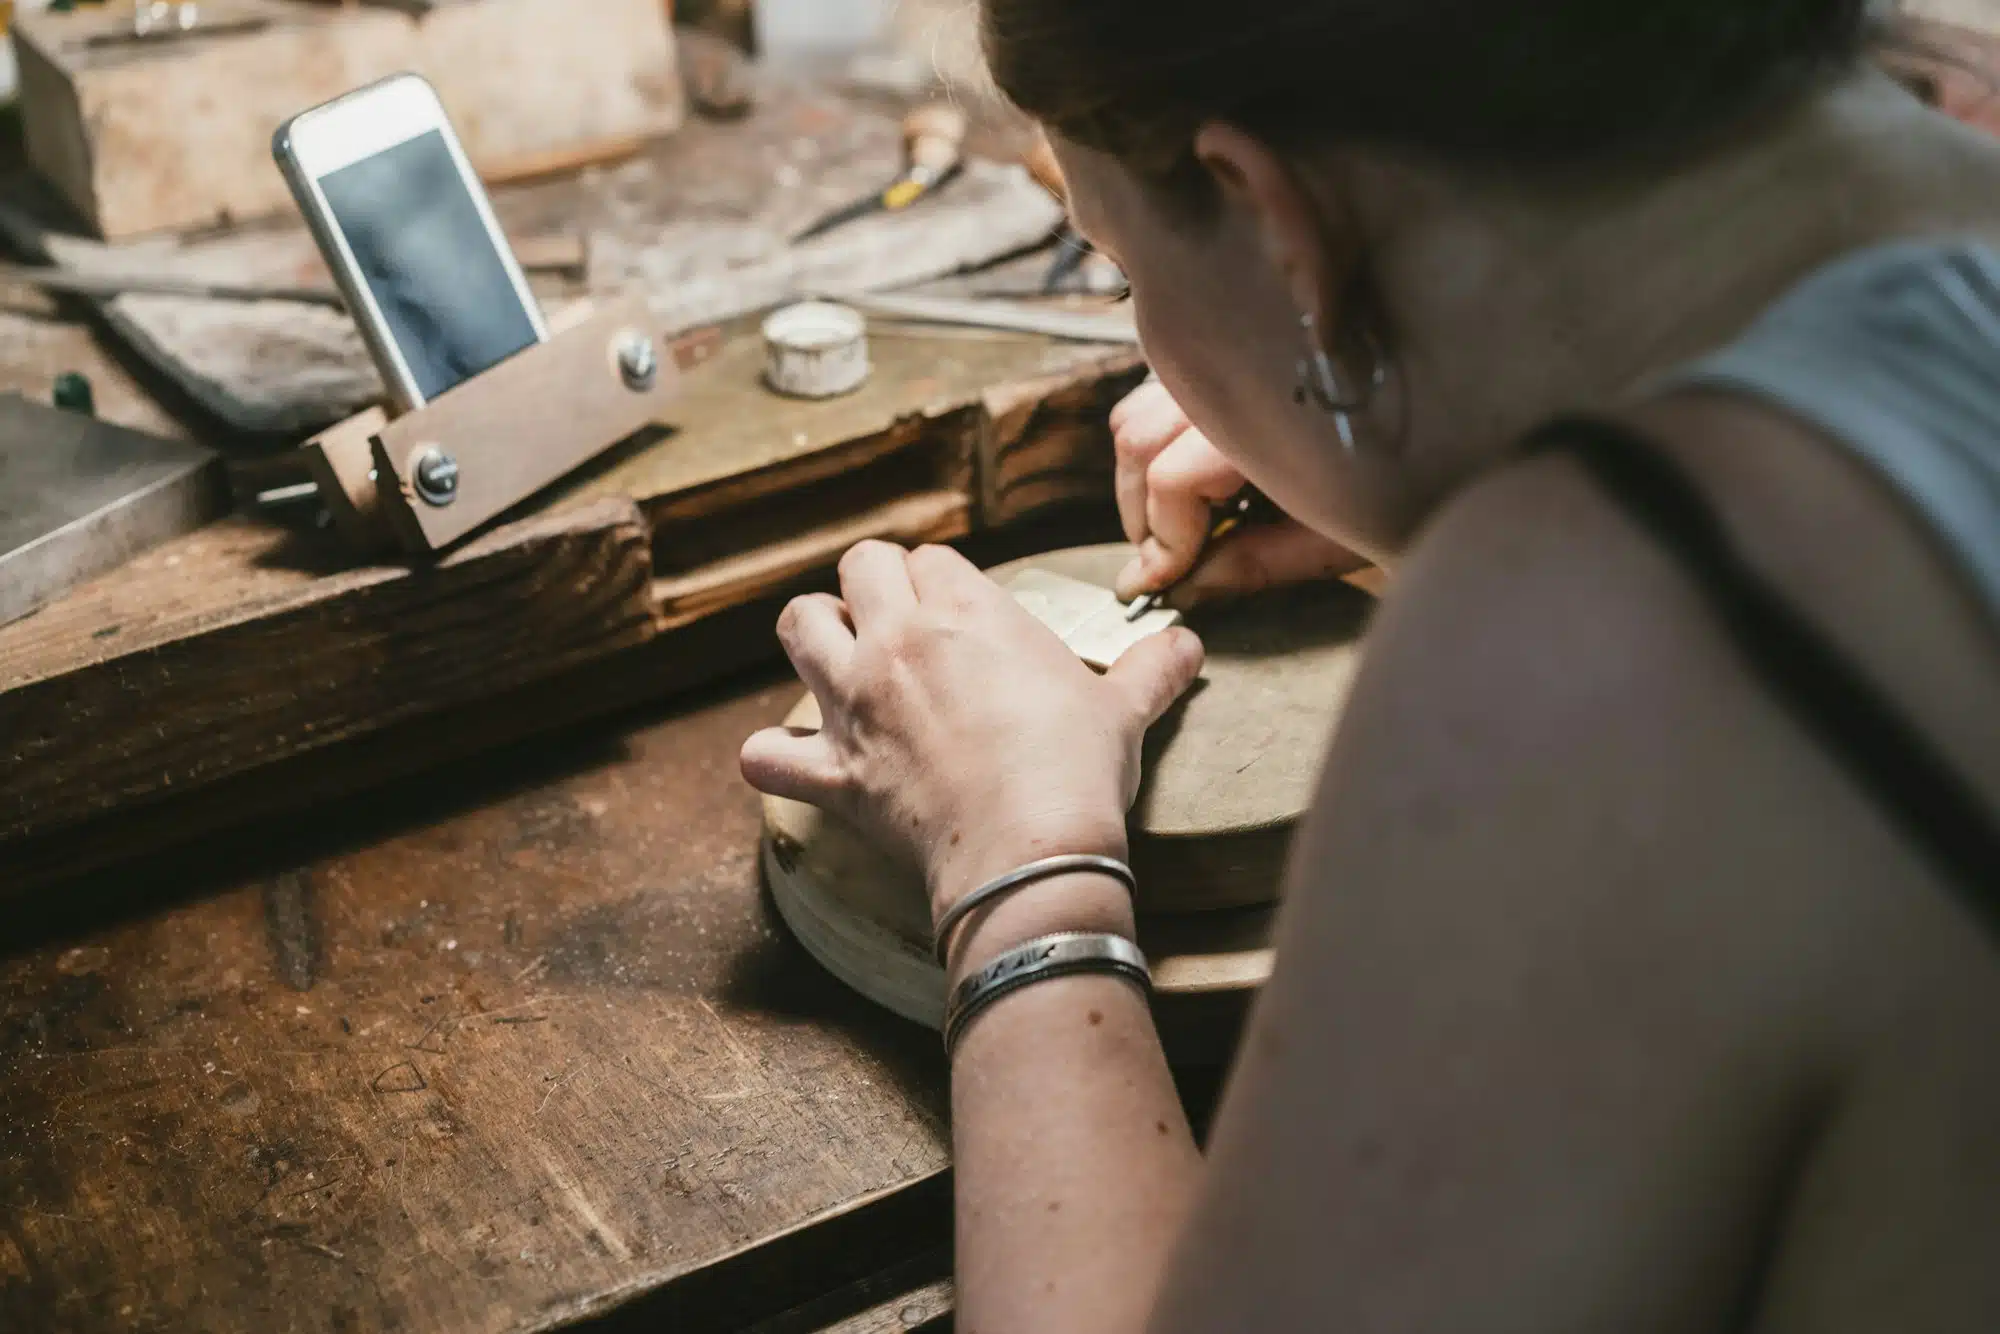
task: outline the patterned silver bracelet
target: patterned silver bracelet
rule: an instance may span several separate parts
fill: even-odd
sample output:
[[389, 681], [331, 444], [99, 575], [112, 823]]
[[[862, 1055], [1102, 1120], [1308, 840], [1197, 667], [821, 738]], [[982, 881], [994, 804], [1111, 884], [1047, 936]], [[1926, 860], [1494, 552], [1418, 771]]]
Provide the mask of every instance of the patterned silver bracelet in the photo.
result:
[[977, 888], [957, 901], [938, 922], [934, 939], [934, 951], [940, 966], [948, 966], [951, 941], [955, 930], [968, 916], [1004, 896], [1033, 883], [1061, 875], [1088, 872], [1105, 874], [1122, 882], [1130, 893], [1137, 895], [1136, 875], [1126, 863], [1109, 857], [1086, 855], [1069, 855], [1048, 858], [1023, 866]]
[[972, 1021], [1002, 998], [1036, 984], [1063, 977], [1083, 975], [1113, 976], [1132, 983], [1150, 998], [1152, 977], [1145, 956], [1132, 941], [1109, 934], [1073, 933], [1042, 937], [1010, 950], [962, 981], [949, 997], [942, 1031], [948, 1060], [954, 1055], [961, 1038]]

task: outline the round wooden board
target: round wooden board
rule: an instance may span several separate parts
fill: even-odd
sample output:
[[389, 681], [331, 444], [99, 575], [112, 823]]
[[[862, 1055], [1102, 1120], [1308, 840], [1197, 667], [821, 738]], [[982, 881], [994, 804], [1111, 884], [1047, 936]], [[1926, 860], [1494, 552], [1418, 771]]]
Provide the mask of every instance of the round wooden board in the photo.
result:
[[[1255, 991], [1270, 975], [1270, 933], [1290, 834], [1311, 799], [1319, 763], [1358, 664], [1358, 643], [1371, 600], [1346, 588], [1321, 586], [1256, 599], [1192, 621], [1210, 650], [1202, 682], [1147, 740], [1145, 781], [1132, 817], [1133, 861], [1141, 881], [1141, 938], [1163, 997]], [[766, 798], [763, 864], [778, 910], [809, 952], [845, 983], [901, 1015], [934, 1027], [941, 1023], [945, 982], [930, 954], [930, 914], [920, 874], [877, 851], [852, 829], [808, 805]], [[1109, 587], [1131, 550], [1109, 545], [1048, 554], [992, 571], [1002, 584], [1022, 569], [1036, 568]], [[817, 703], [808, 695], [786, 721], [793, 727], [818, 727]]]

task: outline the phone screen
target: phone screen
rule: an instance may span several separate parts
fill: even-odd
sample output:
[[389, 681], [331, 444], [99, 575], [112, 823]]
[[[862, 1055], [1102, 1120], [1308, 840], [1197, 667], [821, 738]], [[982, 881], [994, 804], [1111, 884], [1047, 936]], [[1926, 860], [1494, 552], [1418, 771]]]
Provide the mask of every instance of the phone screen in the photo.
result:
[[441, 133], [430, 131], [320, 178], [320, 188], [423, 398], [428, 401], [536, 343], [536, 331]]

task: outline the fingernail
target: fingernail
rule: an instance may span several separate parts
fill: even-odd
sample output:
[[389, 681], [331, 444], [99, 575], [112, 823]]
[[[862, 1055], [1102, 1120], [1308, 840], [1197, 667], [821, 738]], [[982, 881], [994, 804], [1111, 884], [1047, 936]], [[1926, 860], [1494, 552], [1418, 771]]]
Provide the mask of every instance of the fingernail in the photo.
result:
[[1144, 572], [1144, 561], [1140, 558], [1134, 558], [1123, 569], [1114, 581], [1114, 589], [1122, 599], [1136, 595], [1137, 588]]

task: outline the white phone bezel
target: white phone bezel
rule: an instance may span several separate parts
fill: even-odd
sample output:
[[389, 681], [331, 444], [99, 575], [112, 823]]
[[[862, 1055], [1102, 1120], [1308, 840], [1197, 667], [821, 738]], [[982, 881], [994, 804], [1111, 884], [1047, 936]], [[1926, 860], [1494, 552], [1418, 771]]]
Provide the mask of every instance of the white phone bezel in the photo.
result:
[[321, 188], [321, 178], [427, 133], [438, 131], [448, 149], [539, 343], [548, 341], [548, 330], [537, 302], [492, 209], [490, 201], [433, 87], [419, 75], [401, 74], [360, 89], [294, 117], [279, 130], [273, 150], [398, 408], [407, 412], [426, 402]]

